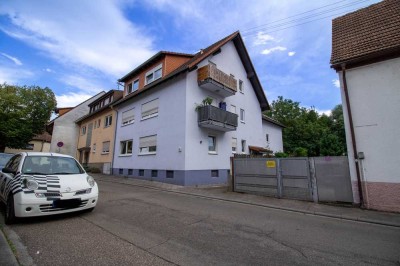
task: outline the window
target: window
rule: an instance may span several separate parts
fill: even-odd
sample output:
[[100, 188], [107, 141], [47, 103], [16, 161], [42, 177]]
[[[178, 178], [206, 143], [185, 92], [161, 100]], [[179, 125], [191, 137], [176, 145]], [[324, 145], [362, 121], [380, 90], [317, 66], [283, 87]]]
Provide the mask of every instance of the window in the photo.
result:
[[111, 126], [112, 122], [112, 115], [109, 115], [105, 117], [105, 120], [104, 127], [108, 127]]
[[209, 153], [213, 153], [216, 154], [216, 137], [214, 136], [208, 136], [208, 149]]
[[91, 152], [95, 153], [96, 151], [96, 144], [94, 142], [93, 147], [93, 151]]
[[129, 109], [131, 110], [128, 110], [122, 113], [122, 125], [126, 125], [134, 123], [134, 118], [135, 120], [134, 113], [134, 109]]
[[81, 129], [81, 135], [85, 135], [86, 133], [86, 126], [83, 126]]
[[239, 79], [239, 91], [242, 93], [244, 93], [243, 82], [243, 81]]
[[127, 92], [128, 94], [134, 92], [138, 90], [139, 86], [139, 79], [136, 80], [132, 82], [127, 85]]
[[139, 169], [139, 176], [144, 176], [144, 169]]
[[167, 170], [166, 173], [166, 178], [174, 178], [174, 171], [171, 170]]
[[158, 105], [159, 107], [158, 99], [156, 99], [149, 102], [142, 104], [142, 120], [145, 119], [157, 116], [158, 114]]
[[133, 142], [132, 140], [127, 140], [125, 141], [121, 141], [120, 144], [120, 155], [130, 155], [132, 154], [132, 150]]
[[128, 175], [133, 175], [133, 169], [128, 169]]
[[246, 140], [241, 140], [242, 152], [242, 153], [246, 153]]
[[219, 177], [219, 171], [217, 170], [211, 170], [211, 177]]
[[269, 134], [266, 134], [266, 142], [269, 142]]
[[103, 142], [103, 146], [102, 151], [103, 154], [109, 153], [110, 149], [110, 141], [105, 141], [107, 142]]
[[147, 71], [145, 79], [146, 85], [162, 77], [162, 64], [159, 65], [148, 72]]
[[28, 150], [33, 150], [34, 148], [34, 144], [32, 144], [28, 143], [27, 145], [26, 143], [25, 149]]
[[121, 167], [119, 170], [119, 174], [122, 175], [123, 173], [123, 169]]
[[245, 121], [245, 110], [241, 109], [240, 110], [240, 121], [244, 123]]
[[[102, 119], [97, 119], [99, 120], [95, 121], [95, 128], [98, 127], [96, 128], [100, 128], [101, 120]], [[97, 127], [96, 125], [97, 123]]]
[[157, 135], [155, 135], [151, 136], [141, 137], [139, 140], [139, 154], [145, 155], [146, 154], [156, 154], [157, 146]]
[[151, 173], [151, 177], [157, 177], [158, 175], [158, 170], [152, 170]]
[[236, 153], [237, 149], [237, 138], [232, 138], [232, 153]]
[[230, 107], [231, 111], [230, 109], [231, 112], [236, 114], [236, 106], [235, 105], [231, 105], [231, 109]]

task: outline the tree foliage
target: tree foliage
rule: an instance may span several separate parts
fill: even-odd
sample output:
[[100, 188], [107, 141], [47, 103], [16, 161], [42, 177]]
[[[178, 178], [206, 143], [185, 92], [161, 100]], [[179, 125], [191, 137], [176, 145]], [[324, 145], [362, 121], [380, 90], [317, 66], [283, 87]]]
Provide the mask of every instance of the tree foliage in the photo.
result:
[[341, 105], [337, 105], [332, 111], [331, 116], [321, 115], [313, 108], [307, 108], [300, 106], [300, 102], [295, 102], [289, 99], [285, 99], [280, 95], [277, 100], [272, 102], [271, 106], [271, 110], [264, 113], [268, 116], [278, 121], [286, 126], [283, 130], [283, 139], [284, 151], [292, 156], [311, 156], [342, 155], [346, 153], [346, 145], [342, 107]]
[[0, 152], [4, 151], [5, 147], [16, 148], [24, 148], [28, 142], [32, 139], [32, 137], [43, 132], [46, 124], [49, 120], [52, 112], [56, 106], [56, 99], [54, 94], [50, 88], [43, 88], [36, 86], [18, 86], [10, 85], [3, 83], [5, 84], [0, 84]]

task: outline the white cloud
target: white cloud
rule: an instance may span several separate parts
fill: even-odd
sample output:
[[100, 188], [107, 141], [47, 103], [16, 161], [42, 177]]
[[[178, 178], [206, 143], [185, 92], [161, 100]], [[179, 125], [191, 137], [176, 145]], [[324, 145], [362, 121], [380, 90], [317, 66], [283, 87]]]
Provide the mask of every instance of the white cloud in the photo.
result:
[[290, 56], [290, 57], [295, 55], [297, 53], [294, 51], [290, 51], [289, 53], [288, 51], [288, 56]]
[[337, 79], [333, 79], [335, 80], [332, 80], [333, 85], [338, 88], [340, 88], [340, 81]]
[[328, 116], [330, 116], [332, 112], [331, 110], [323, 110], [315, 109], [315, 110], [319, 115], [323, 115], [324, 114]]
[[261, 52], [261, 54], [263, 54], [267, 55], [272, 53], [276, 51], [284, 51], [288, 49], [286, 47], [278, 46], [277, 46], [269, 49], [266, 49]]
[[262, 32], [258, 32], [256, 37], [253, 43], [254, 46], [263, 45], [267, 44], [268, 42], [275, 41], [275, 38], [273, 36], [266, 34]]
[[8, 59], [14, 62], [15, 64], [20, 66], [21, 64], [22, 66], [22, 62], [17, 58], [9, 55], [5, 53], [1, 53], [1, 55], [2, 55]]
[[60, 78], [60, 81], [70, 86], [75, 88], [79, 88], [82, 92], [88, 92], [97, 93], [100, 91], [104, 90], [108, 91], [109, 89], [105, 88], [105, 85], [103, 84], [95, 78], [94, 77], [90, 78], [90, 76], [88, 79], [83, 76], [70, 74], [71, 75], [65, 75]]
[[69, 94], [56, 95], [57, 105], [57, 107], [74, 107], [88, 99], [94, 96], [92, 95], [91, 95], [83, 93], [67, 93]]
[[[20, 82], [21, 81], [25, 79], [30, 78], [35, 75], [31, 72], [31, 71], [23, 69], [6, 67], [0, 65], [0, 83], [15, 84], [19, 84]], [[26, 84], [22, 84], [20, 85], [24, 85]]]
[[112, 1], [100, 0], [95, 2], [89, 1], [79, 1], [72, 4], [68, 1], [62, 2], [49, 0], [43, 1], [39, 4], [28, 1], [20, 1], [16, 0], [3, 3], [0, 8], [0, 15], [7, 15], [11, 23], [7, 26], [3, 25], [0, 29], [8, 35], [23, 41], [40, 50], [45, 54], [71, 67], [88, 67], [117, 78], [128, 72], [135, 66], [143, 62], [156, 52], [152, 49], [152, 38], [146, 35], [145, 31], [136, 26], [126, 19], [119, 5], [122, 1]]
[[43, 70], [50, 73], [54, 73], [54, 71], [53, 70], [49, 68], [47, 68], [43, 69]]

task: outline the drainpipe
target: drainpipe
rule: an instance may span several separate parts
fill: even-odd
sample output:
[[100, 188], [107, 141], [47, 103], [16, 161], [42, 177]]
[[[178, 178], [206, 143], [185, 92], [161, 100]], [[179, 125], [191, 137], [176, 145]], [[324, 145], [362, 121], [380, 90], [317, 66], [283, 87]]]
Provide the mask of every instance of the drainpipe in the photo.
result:
[[364, 198], [361, 185], [360, 167], [358, 157], [357, 147], [356, 142], [354, 128], [351, 109], [349, 98], [347, 83], [346, 74], [345, 64], [341, 64], [342, 69], [342, 73], [343, 87], [344, 91], [347, 110], [350, 127], [350, 132], [352, 141], [352, 145], [354, 154], [354, 158], [356, 167], [356, 171], [358, 187], [360, 201], [361, 207], [364, 207]]

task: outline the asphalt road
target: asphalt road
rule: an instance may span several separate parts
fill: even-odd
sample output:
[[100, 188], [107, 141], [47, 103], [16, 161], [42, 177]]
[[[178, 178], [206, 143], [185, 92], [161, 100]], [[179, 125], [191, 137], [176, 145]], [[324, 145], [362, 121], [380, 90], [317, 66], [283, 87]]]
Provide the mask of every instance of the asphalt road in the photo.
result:
[[328, 218], [270, 209], [258, 206], [254, 206], [208, 199], [161, 190], [102, 181], [99, 180], [100, 198], [97, 208], [91, 213], [84, 213], [28, 220], [10, 227], [19, 235], [37, 265], [223, 265], [400, 265], [400, 229], [392, 227], [332, 219]]

